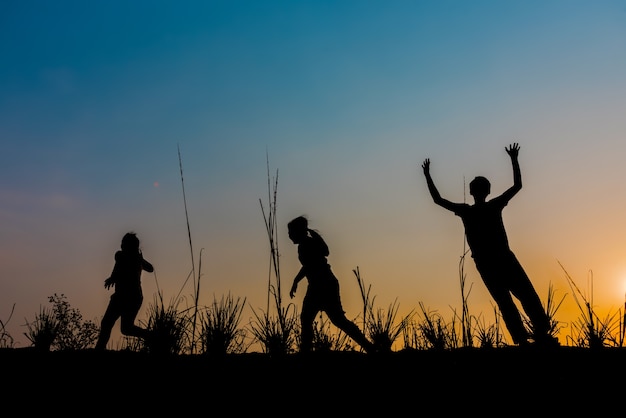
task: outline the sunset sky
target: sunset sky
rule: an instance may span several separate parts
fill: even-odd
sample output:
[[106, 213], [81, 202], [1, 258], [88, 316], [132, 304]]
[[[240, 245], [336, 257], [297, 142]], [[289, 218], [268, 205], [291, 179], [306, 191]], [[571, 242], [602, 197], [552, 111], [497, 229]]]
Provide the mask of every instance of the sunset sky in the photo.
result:
[[[545, 302], [550, 284], [564, 301], [556, 317], [563, 322], [562, 342], [580, 313], [560, 262], [602, 317], [623, 309], [626, 284], [626, 1], [274, 1], [8, 1], [0, 9], [0, 320], [6, 324], [18, 347], [29, 345], [23, 334], [52, 294], [62, 294], [87, 319], [99, 322], [112, 291], [103, 288], [124, 232], [135, 231], [156, 273], [142, 275], [145, 299], [140, 321], [160, 288], [166, 301], [180, 297], [189, 306], [193, 289], [186, 280], [192, 269], [183, 184], [196, 273], [201, 273], [201, 306], [228, 294], [246, 300], [242, 326], [266, 307], [270, 252], [261, 206], [268, 210], [268, 163], [272, 182], [278, 172], [277, 215], [283, 300], [301, 306], [305, 281], [292, 301], [287, 293], [299, 266], [295, 246], [288, 240], [286, 224], [303, 213], [326, 240], [331, 250], [329, 261], [340, 281], [344, 307], [350, 319], [359, 316], [362, 305], [353, 269], [358, 268], [380, 309], [398, 303], [400, 316], [422, 305], [449, 320], [460, 310], [459, 261], [465, 247], [461, 219], [432, 203], [420, 166], [429, 157], [432, 176], [444, 198], [471, 202], [466, 184], [478, 174], [491, 179], [493, 196], [508, 188], [514, 179], [505, 146], [518, 141], [524, 187], [503, 212], [511, 246]], [[492, 302], [470, 258], [466, 264], [470, 313], [494, 323]]]

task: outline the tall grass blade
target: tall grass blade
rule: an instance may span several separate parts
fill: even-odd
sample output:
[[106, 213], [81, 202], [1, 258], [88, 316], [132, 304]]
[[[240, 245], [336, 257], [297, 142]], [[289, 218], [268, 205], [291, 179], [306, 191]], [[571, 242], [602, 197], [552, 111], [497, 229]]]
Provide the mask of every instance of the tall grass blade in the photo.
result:
[[186, 221], [192, 268], [192, 275], [194, 282], [194, 309], [192, 321], [191, 344], [191, 353], [193, 354], [195, 345], [196, 325], [197, 321], [198, 307], [200, 288], [200, 277], [198, 274], [197, 280], [195, 274], [195, 264], [193, 247], [191, 235], [187, 204], [184, 182], [183, 170], [181, 154], [179, 145], [177, 145], [178, 153], [179, 165], [183, 198], [184, 208]]

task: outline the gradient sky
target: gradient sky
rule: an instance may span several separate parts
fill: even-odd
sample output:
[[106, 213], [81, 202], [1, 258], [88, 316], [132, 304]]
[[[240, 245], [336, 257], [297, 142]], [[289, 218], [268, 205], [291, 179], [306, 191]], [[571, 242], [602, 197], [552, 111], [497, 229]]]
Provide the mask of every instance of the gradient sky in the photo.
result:
[[[565, 300], [556, 317], [567, 325], [580, 314], [560, 263], [603, 316], [622, 308], [626, 289], [626, 163], [626, 1], [261, 1], [8, 1], [1, 5], [0, 22], [0, 317], [7, 325], [18, 346], [27, 346], [26, 327], [53, 294], [63, 294], [85, 319], [100, 320], [112, 291], [103, 288], [123, 233], [132, 230], [140, 237], [145, 257], [155, 265], [155, 274], [143, 273], [145, 301], [140, 321], [160, 288], [168, 301], [180, 294], [189, 306], [193, 289], [186, 280], [192, 269], [178, 153], [180, 149], [189, 224], [196, 268], [201, 274], [201, 306], [228, 294], [247, 300], [242, 325], [266, 307], [270, 249], [260, 203], [268, 209], [268, 168], [273, 179], [278, 171], [277, 212], [283, 298], [299, 268], [295, 247], [287, 237], [286, 222], [303, 213], [330, 244], [330, 262], [341, 283], [343, 303], [349, 317], [356, 318], [362, 306], [354, 270], [357, 266], [381, 309], [397, 301], [400, 316], [422, 305], [450, 320], [461, 307], [458, 265], [465, 246], [461, 219], [432, 203], [420, 166], [424, 158], [431, 158], [431, 173], [442, 195], [454, 202], [469, 198], [466, 185], [477, 174], [491, 179], [493, 196], [512, 185], [512, 170], [504, 146], [519, 141], [523, 188], [503, 212], [510, 243], [545, 302], [550, 284]], [[470, 312], [493, 324], [492, 302], [471, 261], [466, 264]], [[293, 301], [299, 307], [305, 292], [304, 281]]]

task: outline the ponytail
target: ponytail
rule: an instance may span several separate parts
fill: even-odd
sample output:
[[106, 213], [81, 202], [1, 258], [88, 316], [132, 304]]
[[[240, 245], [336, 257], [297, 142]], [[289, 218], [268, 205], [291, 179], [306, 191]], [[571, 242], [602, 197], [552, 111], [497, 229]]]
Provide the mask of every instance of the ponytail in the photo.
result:
[[314, 230], [307, 228], [307, 230], [311, 237], [318, 246], [319, 251], [325, 256], [325, 257], [329, 255], [329, 249], [326, 243], [319, 233]]

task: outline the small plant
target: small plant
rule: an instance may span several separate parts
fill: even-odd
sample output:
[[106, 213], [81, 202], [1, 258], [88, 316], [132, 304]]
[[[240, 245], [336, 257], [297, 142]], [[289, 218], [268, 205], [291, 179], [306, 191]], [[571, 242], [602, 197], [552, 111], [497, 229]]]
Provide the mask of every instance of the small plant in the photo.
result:
[[25, 335], [32, 343], [42, 349], [55, 350], [80, 350], [93, 346], [98, 337], [99, 327], [92, 321], [88, 320], [84, 321], [82, 315], [78, 309], [72, 308], [64, 294], [59, 295], [55, 294], [49, 297], [49, 302], [53, 304], [51, 309], [41, 308], [39, 313], [33, 323], [27, 323], [28, 331]]
[[375, 301], [375, 297], [370, 297], [371, 285], [366, 290], [364, 282], [361, 277], [358, 266], [353, 271], [359, 286], [364, 306], [364, 327], [376, 350], [380, 352], [391, 352], [393, 345], [409, 324], [414, 312], [412, 311], [396, 323], [397, 314], [399, 307], [397, 300], [390, 304], [387, 310], [381, 309], [374, 309]]
[[[267, 187], [269, 208], [267, 214], [261, 198], [259, 200], [270, 248], [270, 267], [268, 276], [267, 299], [266, 309], [259, 314], [252, 308], [255, 318], [249, 325], [253, 335], [261, 345], [263, 350], [273, 356], [281, 356], [293, 352], [297, 339], [297, 322], [294, 304], [288, 304], [285, 308], [282, 303], [279, 250], [278, 249], [277, 202], [278, 170], [272, 184], [269, 168], [269, 159], [266, 154], [267, 176]], [[270, 305], [272, 301], [275, 308], [275, 315], [270, 314]], [[275, 282], [271, 283], [273, 275]]]
[[591, 316], [592, 312], [579, 318], [571, 324], [571, 335], [567, 338], [575, 347], [585, 347], [593, 349], [597, 349], [607, 347], [620, 346], [619, 339], [614, 338], [618, 329], [620, 316], [619, 312], [617, 313], [609, 314], [603, 319]]
[[446, 323], [441, 315], [435, 312], [428, 311], [424, 306], [421, 301], [419, 304], [423, 317], [422, 322], [418, 323], [417, 326], [423, 338], [425, 349], [444, 350], [458, 347], [455, 329], [455, 322], [453, 318], [452, 324], [446, 324]]
[[155, 303], [148, 307], [148, 320], [147, 327], [150, 336], [143, 341], [144, 349], [153, 354], [166, 355], [175, 355], [183, 353], [191, 344], [191, 336], [188, 330], [191, 324], [192, 320], [187, 310], [179, 311], [178, 306], [181, 299], [176, 299], [165, 306], [161, 294], [159, 300], [155, 300]]
[[293, 308], [295, 306], [290, 304], [276, 315], [270, 315], [264, 311], [260, 315], [253, 310], [256, 319], [250, 323], [250, 329], [256, 340], [261, 344], [263, 351], [273, 357], [280, 357], [294, 352], [297, 340], [297, 328], [298, 322]]
[[[571, 324], [571, 330], [572, 334], [567, 338], [574, 346], [595, 349], [611, 346], [619, 346], [620, 342], [620, 338], [614, 335], [621, 333], [621, 315], [608, 313], [604, 320], [598, 317], [593, 308], [593, 276], [590, 272], [589, 283], [591, 288], [590, 295], [590, 301], [585, 297], [563, 266], [559, 263], [565, 273], [568, 283], [574, 292], [573, 296], [581, 312], [581, 317]], [[578, 299], [577, 294], [581, 297], [582, 303]]]
[[322, 313], [319, 313], [319, 321], [314, 321], [313, 336], [313, 351], [319, 352], [340, 351], [354, 351], [355, 349], [350, 338], [341, 329], [336, 335], [332, 332], [330, 320]]
[[426, 349], [424, 341], [421, 334], [420, 328], [413, 318], [402, 331], [403, 350], [421, 350]]
[[[555, 297], [556, 293], [551, 282], [549, 285], [547, 299], [545, 307], [546, 315], [548, 316], [550, 325], [549, 332], [549, 336], [556, 339], [560, 331], [563, 327], [560, 322], [556, 318], [556, 314], [564, 300], [566, 296], [565, 294], [558, 302], [555, 302]], [[525, 321], [528, 328], [533, 336], [535, 335], [535, 330], [534, 330], [530, 321]]]
[[40, 307], [40, 312], [35, 316], [35, 320], [31, 323], [26, 321], [27, 332], [24, 334], [31, 343], [34, 348], [38, 351], [50, 351], [53, 344], [59, 335], [60, 324], [52, 310], [44, 307]]
[[476, 318], [476, 325], [475, 329], [479, 347], [482, 348], [494, 348], [501, 347], [505, 345], [504, 337], [501, 331], [500, 322], [501, 316], [496, 306], [493, 307], [495, 322], [492, 324], [487, 325], [482, 317]]
[[242, 312], [245, 305], [245, 297], [242, 301], [239, 297], [235, 300], [229, 293], [226, 298], [222, 297], [219, 302], [214, 298], [213, 304], [206, 310], [202, 312], [200, 317], [201, 325], [201, 331], [200, 340], [202, 348], [202, 353], [214, 356], [221, 356], [231, 353], [240, 354], [247, 350], [245, 329], [238, 329]]
[[368, 312], [369, 318], [367, 322], [367, 332], [374, 346], [376, 351], [383, 352], [388, 352], [392, 351], [392, 346], [403, 332], [410, 322], [413, 313], [411, 312], [398, 323], [396, 323], [396, 318], [399, 307], [396, 300], [388, 306], [387, 310], [379, 309], [374, 310], [373, 305], [374, 299], [372, 299], [372, 304]]
[[193, 354], [196, 346], [196, 328], [198, 316], [198, 303], [200, 294], [201, 264], [202, 248], [200, 251], [198, 266], [198, 273], [196, 278], [193, 244], [191, 237], [191, 233], [184, 183], [182, 160], [180, 149], [178, 146], [178, 152], [179, 166], [181, 181], [186, 221], [192, 268], [190, 274], [194, 282], [193, 285], [193, 298], [194, 296], [193, 313], [189, 320], [191, 324], [191, 329], [189, 337], [190, 339], [189, 347], [190, 345], [191, 354]]
[[623, 347], [624, 345], [624, 336], [626, 333], [626, 303], [624, 303], [624, 310], [623, 314], [620, 312], [618, 313], [621, 318], [618, 322], [619, 330], [619, 335], [617, 347]]
[[461, 332], [461, 345], [464, 347], [472, 347], [474, 339], [472, 333], [472, 316], [469, 314], [468, 299], [471, 292], [471, 284], [466, 293], [466, 275], [464, 267], [465, 263], [465, 258], [469, 251], [465, 251], [463, 255], [461, 256], [459, 264], [459, 272], [460, 286], [462, 301], [462, 311], [460, 320]]
[[121, 343], [119, 349], [122, 350], [134, 352], [139, 352], [146, 351], [147, 349], [144, 342], [139, 338], [131, 336], [122, 335]]
[[0, 320], [0, 348], [13, 348], [14, 344], [14, 339], [6, 329], [6, 326], [12, 317], [15, 308], [15, 304], [13, 304], [9, 318], [5, 321]]

